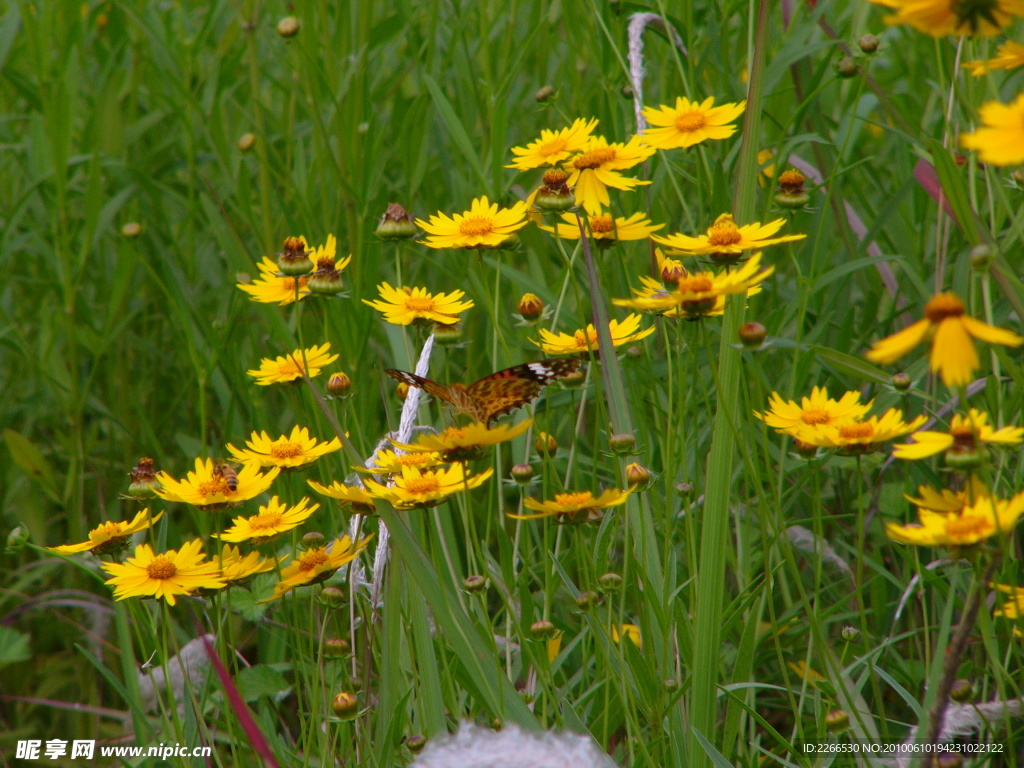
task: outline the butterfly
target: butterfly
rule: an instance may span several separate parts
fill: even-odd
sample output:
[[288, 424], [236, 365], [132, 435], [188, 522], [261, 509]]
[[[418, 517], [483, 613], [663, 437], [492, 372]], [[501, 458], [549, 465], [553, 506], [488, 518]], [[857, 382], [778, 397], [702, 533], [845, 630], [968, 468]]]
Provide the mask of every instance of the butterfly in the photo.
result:
[[385, 373], [396, 380], [424, 390], [432, 396], [450, 404], [476, 421], [485, 423], [488, 427], [497, 418], [525, 405], [537, 397], [545, 386], [555, 379], [564, 377], [576, 371], [581, 361], [577, 358], [543, 360], [517, 365], [489, 375], [467, 386], [459, 383], [447, 386], [402, 370], [386, 369]]

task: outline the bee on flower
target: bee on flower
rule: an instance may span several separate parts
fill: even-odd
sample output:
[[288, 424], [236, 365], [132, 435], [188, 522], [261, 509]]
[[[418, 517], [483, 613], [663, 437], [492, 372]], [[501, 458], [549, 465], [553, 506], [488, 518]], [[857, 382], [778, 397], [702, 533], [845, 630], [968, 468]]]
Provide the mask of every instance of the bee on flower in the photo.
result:
[[213, 511], [233, 506], [260, 495], [268, 490], [281, 471], [277, 466], [261, 474], [259, 464], [255, 462], [244, 463], [242, 470], [236, 473], [232, 482], [221, 473], [217, 472], [217, 466], [213, 460], [196, 458], [194, 471], [187, 473], [186, 479], [176, 480], [165, 471], [158, 475], [162, 488], [155, 493], [166, 501], [186, 503], [202, 509]]

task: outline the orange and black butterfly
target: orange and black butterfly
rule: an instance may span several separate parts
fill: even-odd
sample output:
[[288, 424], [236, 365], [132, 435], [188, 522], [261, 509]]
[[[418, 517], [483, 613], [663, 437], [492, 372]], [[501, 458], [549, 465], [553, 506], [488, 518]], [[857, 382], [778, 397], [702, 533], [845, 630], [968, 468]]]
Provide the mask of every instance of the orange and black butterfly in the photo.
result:
[[491, 374], [467, 386], [459, 383], [446, 386], [402, 370], [388, 369], [384, 372], [394, 379], [422, 389], [433, 396], [450, 404], [476, 421], [485, 423], [488, 427], [497, 418], [525, 405], [537, 397], [545, 386], [555, 379], [561, 378], [577, 370], [580, 362], [578, 358], [544, 360], [522, 364]]

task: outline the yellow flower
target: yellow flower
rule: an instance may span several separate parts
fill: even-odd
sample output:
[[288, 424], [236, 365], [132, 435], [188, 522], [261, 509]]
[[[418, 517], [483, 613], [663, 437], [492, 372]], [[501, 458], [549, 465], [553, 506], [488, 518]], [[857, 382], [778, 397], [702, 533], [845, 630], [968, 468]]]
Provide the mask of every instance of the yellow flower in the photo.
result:
[[155, 493], [167, 501], [186, 503], [204, 509], [221, 509], [251, 499], [267, 491], [280, 472], [280, 468], [273, 468], [261, 475], [259, 465], [249, 461], [236, 473], [234, 490], [225, 477], [216, 471], [214, 462], [210, 459], [196, 458], [194, 472], [189, 472], [184, 480], [174, 480], [166, 471], [159, 473], [158, 477], [163, 487]]
[[134, 555], [124, 563], [103, 563], [102, 567], [111, 577], [105, 583], [114, 587], [114, 596], [117, 601], [132, 597], [152, 596], [157, 599], [165, 599], [169, 605], [175, 605], [177, 595], [187, 595], [198, 589], [219, 589], [226, 585], [221, 577], [217, 563], [204, 560], [201, 539], [185, 543], [179, 550], [170, 550], [157, 555], [148, 544], [142, 544], [137, 547]]
[[287, 356], [280, 356], [272, 360], [267, 358], [261, 359], [260, 369], [247, 370], [247, 374], [257, 379], [257, 384], [265, 386], [299, 380], [303, 377], [302, 370], [308, 367], [308, 376], [312, 378], [318, 376], [322, 372], [322, 368], [338, 360], [339, 354], [330, 355], [330, 342], [304, 350], [296, 349]]
[[785, 219], [780, 218], [761, 226], [760, 222], [737, 227], [731, 214], [726, 213], [719, 216], [705, 234], [692, 237], [679, 233], [665, 237], [652, 236], [652, 240], [685, 255], [698, 255], [707, 254], [713, 257], [737, 256], [748, 250], [755, 250], [776, 244], [804, 239], [806, 235], [800, 234], [771, 237], [785, 224]]
[[633, 289], [635, 296], [630, 299], [612, 299], [613, 304], [634, 309], [665, 312], [667, 316], [695, 318], [724, 312], [725, 296], [740, 293], [753, 295], [760, 291], [759, 284], [774, 272], [774, 266], [760, 271], [761, 253], [756, 253], [740, 269], [715, 275], [711, 272], [685, 273], [676, 279], [676, 290], [668, 291], [653, 278], [641, 277], [644, 289]]
[[826, 387], [814, 387], [810, 396], [804, 396], [799, 404], [793, 401], [784, 401], [777, 392], [773, 392], [769, 402], [769, 410], [762, 413], [754, 412], [755, 416], [769, 426], [785, 434], [794, 434], [800, 430], [826, 428], [842, 422], [860, 420], [870, 410], [872, 403], [861, 404], [859, 392], [847, 391], [838, 401], [829, 397]]
[[257, 265], [260, 272], [259, 278], [254, 280], [250, 283], [238, 283], [237, 287], [251, 296], [251, 300], [262, 303], [275, 303], [284, 306], [296, 301], [296, 279], [298, 282], [298, 300], [304, 299], [309, 296], [310, 292], [306, 286], [309, 276], [291, 277], [281, 275], [278, 270], [277, 264], [265, 256]]
[[918, 487], [919, 499], [905, 494], [904, 498], [919, 507], [934, 512], [944, 514], [958, 513], [973, 500], [990, 494], [987, 486], [975, 475], [971, 475], [970, 485], [968, 490], [953, 491], [946, 489], [939, 491], [924, 485]]
[[462, 464], [455, 464], [450, 467], [433, 470], [423, 470], [413, 467], [403, 467], [401, 476], [393, 477], [394, 486], [387, 487], [368, 479], [364, 483], [372, 495], [389, 502], [397, 509], [427, 508], [435, 506], [453, 494], [478, 487], [493, 475], [493, 468], [472, 476], [466, 475]]
[[[402, 467], [409, 466], [424, 469], [435, 467], [446, 462], [439, 454], [428, 452], [418, 452], [400, 453], [390, 450], [379, 450], [373, 457], [374, 467], [353, 467], [356, 471], [365, 474], [384, 476], [394, 474], [401, 474]], [[405, 445], [393, 441], [395, 445], [404, 449]], [[416, 450], [416, 446], [408, 446], [411, 450]]]
[[251, 541], [255, 544], [262, 544], [272, 541], [282, 534], [299, 526], [319, 508], [319, 503], [307, 508], [309, 500], [305, 498], [290, 508], [280, 502], [278, 496], [274, 495], [266, 505], [260, 505], [258, 514], [247, 517], [241, 516], [234, 519], [231, 527], [223, 533], [211, 535], [226, 542], [236, 542]]
[[574, 153], [579, 152], [591, 137], [591, 133], [598, 123], [597, 119], [586, 120], [579, 117], [571, 126], [557, 131], [543, 129], [539, 139], [526, 145], [526, 147], [514, 147], [510, 150], [518, 157], [506, 168], [514, 168], [523, 171], [547, 165], [554, 165], [564, 160]]
[[324, 443], [318, 443], [317, 439], [310, 436], [307, 428], [295, 426], [289, 436], [283, 435], [274, 441], [267, 432], [258, 433], [252, 432], [252, 439], [246, 442], [250, 450], [241, 450], [229, 443], [226, 447], [235, 458], [242, 462], [252, 461], [262, 466], [275, 466], [283, 468], [298, 468], [311, 463], [326, 454], [339, 450], [342, 446], [339, 437]]
[[[652, 226], [650, 221], [641, 211], [627, 218], [620, 217], [614, 218], [609, 213], [600, 213], [588, 216], [585, 223], [588, 236], [599, 246], [609, 246], [621, 241], [629, 241], [646, 239], [654, 232], [665, 226], [661, 224]], [[558, 223], [553, 227], [541, 225], [540, 230], [557, 234], [559, 238], [579, 240], [580, 234], [575, 214], [562, 214], [561, 218], [565, 223]]]
[[151, 518], [149, 509], [147, 508], [138, 513], [130, 522], [106, 522], [93, 529], [89, 533], [87, 541], [78, 544], [64, 545], [48, 548], [49, 550], [62, 555], [69, 555], [89, 551], [99, 555], [109, 554], [118, 551], [127, 545], [132, 534], [147, 529], [164, 515], [163, 511]]
[[[589, 351], [598, 353], [598, 335], [594, 325], [589, 323], [585, 330], [577, 330], [571, 335], [564, 333], [555, 334], [545, 329], [540, 329], [541, 342], [530, 339], [531, 342], [542, 348], [545, 353], [557, 355], [574, 354], [587, 355]], [[645, 338], [655, 331], [653, 326], [644, 330], [639, 330], [641, 317], [633, 312], [620, 323], [614, 319], [609, 322], [609, 332], [615, 347]]]
[[995, 431], [987, 422], [989, 415], [971, 407], [967, 417], [958, 414], [954, 416], [948, 433], [932, 431], [922, 431], [914, 433], [911, 437], [913, 443], [893, 445], [893, 456], [900, 459], [922, 459], [949, 450], [955, 453], [975, 453], [979, 447], [978, 443], [990, 443], [1006, 445], [1020, 444], [1024, 438], [1024, 428], [1016, 427], [1004, 427]]
[[297, 587], [320, 583], [327, 580], [342, 566], [354, 560], [367, 545], [372, 538], [372, 534], [362, 539], [354, 548], [348, 535], [342, 537], [325, 546], [308, 549], [298, 554], [290, 565], [281, 571], [281, 579], [275, 587], [274, 594], [269, 598], [258, 602], [265, 603], [278, 599]]
[[599, 215], [603, 208], [610, 205], [608, 187], [626, 191], [651, 182], [622, 176], [618, 171], [631, 168], [646, 160], [656, 152], [655, 148], [642, 143], [640, 137], [634, 136], [627, 144], [609, 143], [602, 137], [594, 137], [589, 140], [581, 153], [570, 159], [563, 167], [570, 173], [567, 184], [574, 189], [576, 199], [590, 215]]
[[288, 554], [280, 558], [274, 557], [262, 557], [259, 552], [252, 552], [243, 557], [238, 548], [228, 544], [224, 544], [219, 556], [214, 556], [213, 560], [219, 568], [221, 579], [229, 585], [243, 583], [255, 575], [273, 570], [282, 562], [290, 556]]
[[555, 516], [558, 523], [579, 523], [601, 520], [601, 510], [623, 504], [630, 494], [630, 490], [622, 491], [613, 488], [604, 491], [596, 497], [590, 491], [557, 493], [553, 500], [543, 501], [527, 498], [523, 502], [528, 509], [535, 510], [538, 514], [519, 515], [507, 513], [511, 518], [527, 520]]
[[995, 58], [987, 60], [981, 60], [964, 63], [963, 67], [971, 69], [971, 74], [976, 77], [982, 76], [991, 70], [1002, 69], [1012, 69], [1024, 65], [1024, 45], [1011, 41], [1006, 41], [999, 47]]
[[351, 486], [335, 481], [329, 487], [312, 480], [307, 480], [308, 484], [318, 493], [338, 500], [342, 508], [350, 504], [354, 506], [359, 514], [375, 514], [375, 497], [367, 492], [361, 487]]
[[763, 149], [758, 152], [757, 161], [760, 171], [758, 177], [758, 182], [761, 187], [765, 187], [770, 180], [774, 178], [776, 170], [776, 165], [774, 161], [776, 153], [773, 149]]
[[659, 149], [687, 148], [710, 139], [715, 140], [730, 138], [736, 130], [736, 126], [730, 124], [744, 111], [746, 102], [732, 103], [714, 107], [714, 97], [709, 97], [701, 103], [677, 96], [675, 108], [662, 105], [657, 108], [645, 107], [642, 113], [647, 122], [658, 128], [647, 129], [641, 137], [644, 142]]
[[932, 343], [930, 362], [932, 371], [941, 373], [944, 384], [951, 388], [969, 383], [974, 372], [980, 368], [980, 361], [971, 337], [1006, 346], [1020, 346], [1024, 339], [1013, 332], [988, 325], [965, 314], [963, 302], [953, 293], [943, 293], [933, 297], [925, 306], [925, 318], [875, 344], [866, 356], [872, 363], [889, 364], [910, 352], [915, 347], [927, 341]]
[[456, 213], [450, 218], [442, 213], [430, 217], [429, 223], [418, 218], [415, 223], [428, 234], [427, 240], [421, 242], [431, 248], [475, 248], [499, 246], [511, 235], [529, 222], [527, 218], [528, 202], [520, 201], [506, 209], [499, 209], [497, 202], [492, 205], [484, 195], [472, 201], [470, 210], [460, 214]]
[[999, 616], [1010, 619], [1016, 619], [1024, 615], [1024, 588], [1001, 584], [994, 584], [993, 586], [998, 590], [1008, 595], [1010, 599], [994, 612], [994, 616]]
[[916, 430], [928, 419], [922, 414], [908, 423], [903, 421], [901, 409], [890, 409], [880, 416], [873, 416], [864, 420], [848, 419], [826, 426], [797, 426], [788, 432], [803, 443], [813, 446], [837, 449], [849, 454], [865, 453], [875, 450], [882, 443], [907, 434]]
[[462, 427], [450, 427], [438, 434], [420, 434], [416, 443], [408, 444], [391, 441], [396, 447], [409, 452], [405, 458], [418, 452], [421, 456], [439, 456], [444, 461], [461, 461], [479, 457], [485, 447], [509, 441], [527, 431], [532, 423], [532, 419], [527, 419], [514, 426], [502, 424], [490, 429], [485, 424], [478, 422]]
[[621, 628], [615, 625], [610, 627], [612, 640], [617, 643], [620, 642], [620, 637], [624, 637], [632, 642], [639, 651], [643, 649], [642, 639], [640, 629], [638, 626], [631, 624], [622, 624]]
[[885, 19], [888, 24], [906, 24], [919, 31], [937, 38], [952, 34], [990, 36], [997, 34], [1012, 21], [1013, 16], [1024, 16], [1024, 2], [1016, 0], [870, 0], [875, 3], [894, 9], [897, 13]]
[[925, 508], [918, 508], [919, 524], [903, 525], [886, 523], [886, 532], [889, 538], [897, 542], [922, 546], [943, 546], [952, 547], [969, 546], [999, 533], [1009, 533], [1024, 513], [1024, 492], [1005, 500], [986, 495], [975, 499], [973, 503], [965, 505], [959, 513], [941, 514]]
[[978, 150], [979, 156], [983, 162], [999, 166], [1015, 165], [1024, 163], [1024, 92], [1008, 105], [997, 102], [986, 102], [978, 112], [984, 127], [961, 137], [961, 143], [965, 148]]
[[387, 322], [398, 325], [409, 325], [415, 320], [431, 321], [451, 326], [459, 321], [458, 315], [474, 306], [474, 301], [459, 301], [465, 294], [460, 290], [453, 291], [449, 294], [442, 293], [435, 295], [429, 293], [426, 288], [407, 288], [397, 289], [384, 282], [377, 287], [382, 300], [372, 301], [362, 299], [364, 303], [383, 313]]

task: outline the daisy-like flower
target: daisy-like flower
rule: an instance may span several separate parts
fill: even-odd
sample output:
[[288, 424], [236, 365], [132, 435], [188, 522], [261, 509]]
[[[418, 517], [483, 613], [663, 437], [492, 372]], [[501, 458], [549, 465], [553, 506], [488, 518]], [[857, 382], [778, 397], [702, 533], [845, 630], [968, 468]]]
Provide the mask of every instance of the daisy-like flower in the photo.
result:
[[[558, 355], [576, 354], [586, 356], [591, 352], [598, 353], [598, 335], [594, 324], [589, 324], [585, 330], [577, 330], [572, 334], [561, 333], [555, 334], [545, 329], [540, 329], [541, 341], [530, 340], [539, 347], [547, 354]], [[640, 331], [641, 315], [632, 313], [620, 323], [614, 319], [609, 321], [609, 333], [615, 348], [645, 338], [654, 332], [654, 326]]]
[[374, 496], [389, 502], [397, 509], [429, 508], [437, 505], [453, 494], [478, 487], [493, 475], [493, 468], [472, 476], [467, 475], [462, 464], [455, 464], [448, 468], [421, 470], [414, 467], [403, 467], [401, 476], [393, 477], [394, 486], [385, 486], [368, 479], [364, 481], [369, 492]]
[[957, 514], [975, 499], [989, 495], [989, 488], [975, 475], [971, 475], [970, 485], [968, 489], [957, 491], [946, 489], [937, 490], [929, 486], [922, 485], [918, 487], [919, 498], [905, 494], [903, 497], [918, 507], [941, 514]]
[[637, 650], [642, 650], [643, 646], [640, 628], [636, 625], [632, 624], [622, 624], [621, 627], [614, 625], [610, 627], [611, 638], [616, 643], [620, 642], [621, 637], [624, 637], [632, 642], [636, 646]]
[[988, 415], [972, 407], [966, 417], [959, 414], [954, 415], [948, 432], [922, 431], [914, 433], [910, 438], [915, 442], [893, 446], [893, 456], [900, 459], [922, 459], [947, 451], [957, 454], [968, 454], [976, 456], [981, 443], [988, 443], [1002, 445], [1016, 445], [1024, 441], [1024, 428], [1016, 427], [1004, 427], [997, 430], [988, 424]]
[[163, 516], [163, 510], [152, 518], [148, 508], [139, 512], [131, 521], [115, 522], [106, 522], [93, 529], [89, 533], [87, 541], [75, 544], [50, 547], [48, 549], [58, 554], [67, 555], [90, 551], [97, 555], [104, 555], [113, 553], [127, 546], [130, 536], [135, 533], [149, 528]]
[[1024, 1], [1015, 0], [870, 0], [875, 3], [894, 9], [895, 13], [885, 19], [888, 24], [906, 24], [921, 32], [937, 38], [948, 35], [991, 36], [997, 34], [1016, 17], [1024, 16]]
[[115, 600], [121, 600], [131, 597], [152, 597], [166, 600], [169, 605], [175, 605], [177, 595], [187, 595], [199, 589], [219, 589], [225, 586], [217, 563], [205, 560], [202, 551], [202, 541], [198, 539], [186, 543], [178, 550], [170, 550], [156, 555], [148, 544], [138, 545], [133, 556], [124, 563], [103, 563], [102, 567], [112, 577], [105, 582], [113, 587]]
[[886, 524], [886, 532], [889, 538], [897, 542], [922, 546], [943, 546], [954, 548], [973, 545], [999, 533], [1008, 534], [1015, 526], [1024, 512], [1024, 493], [1019, 493], [1008, 501], [987, 495], [981, 496], [963, 507], [958, 513], [950, 514], [937, 513], [925, 508], [918, 508], [919, 523], [908, 525]]
[[570, 175], [567, 184], [573, 188], [576, 200], [591, 215], [599, 215], [604, 207], [610, 206], [609, 187], [627, 191], [652, 182], [622, 176], [619, 172], [633, 167], [643, 162], [655, 153], [655, 148], [642, 143], [641, 137], [634, 136], [628, 143], [609, 143], [602, 137], [594, 137], [589, 140], [581, 153], [570, 159], [564, 166]]
[[[429, 469], [447, 462], [438, 454], [430, 452], [418, 452], [398, 453], [394, 451], [384, 449], [377, 452], [373, 458], [374, 467], [352, 467], [357, 471], [364, 474], [383, 476], [401, 473], [403, 467], [415, 467], [421, 469]], [[405, 448], [405, 444], [395, 443], [398, 447]]]
[[318, 493], [338, 500], [342, 507], [352, 505], [359, 514], [369, 515], [375, 513], [375, 497], [362, 488], [348, 485], [335, 481], [329, 487], [312, 480], [306, 481]]
[[275, 466], [284, 469], [291, 469], [308, 465], [324, 455], [339, 450], [341, 446], [340, 438], [335, 438], [328, 442], [318, 443], [317, 438], [311, 437], [307, 428], [295, 426], [290, 435], [272, 439], [267, 432], [252, 432], [252, 440], [246, 441], [249, 450], [238, 449], [230, 443], [225, 447], [238, 460], [244, 462], [252, 461], [261, 466]]
[[726, 213], [720, 215], [705, 234], [693, 237], [679, 233], [664, 237], [653, 235], [651, 240], [684, 255], [710, 255], [712, 259], [724, 264], [734, 263], [745, 251], [756, 250], [776, 244], [804, 239], [807, 235], [801, 234], [772, 237], [785, 224], [785, 218], [780, 218], [763, 225], [759, 222], [737, 227], [731, 214]]
[[281, 571], [281, 579], [275, 587], [274, 593], [270, 598], [258, 602], [265, 603], [278, 599], [297, 587], [317, 584], [327, 580], [341, 567], [355, 559], [366, 546], [372, 538], [372, 534], [360, 540], [355, 547], [348, 536], [336, 539], [329, 545], [307, 549], [296, 556], [291, 564]]
[[506, 512], [510, 518], [528, 520], [555, 516], [558, 523], [581, 523], [601, 520], [601, 510], [624, 504], [630, 493], [629, 489], [624, 491], [612, 488], [604, 491], [595, 497], [591, 491], [557, 493], [553, 500], [541, 501], [530, 498], [524, 499], [524, 504], [528, 509], [535, 510], [537, 514], [518, 515]]
[[250, 540], [254, 544], [267, 543], [277, 538], [282, 534], [297, 527], [307, 520], [321, 506], [317, 504], [307, 507], [309, 501], [306, 497], [290, 508], [279, 500], [278, 496], [273, 496], [267, 505], [261, 505], [257, 514], [248, 517], [240, 516], [234, 519], [231, 527], [222, 533], [211, 535], [224, 541], [236, 543]]
[[[599, 247], [613, 245], [620, 241], [645, 240], [654, 232], [664, 227], [664, 224], [652, 225], [641, 211], [626, 218], [620, 217], [614, 218], [610, 213], [600, 213], [588, 216], [585, 222], [586, 230], [591, 240]], [[560, 238], [578, 240], [580, 233], [575, 214], [562, 214], [561, 218], [566, 223], [557, 223], [554, 227], [541, 225], [540, 230], [555, 234]]]
[[755, 411], [753, 415], [781, 433], [792, 435], [801, 430], [818, 429], [834, 426], [840, 423], [859, 420], [865, 416], [872, 406], [871, 402], [864, 404], [860, 402], [861, 393], [852, 391], [845, 392], [838, 401], [830, 398], [826, 387], [814, 387], [810, 396], [804, 396], [799, 404], [793, 401], [785, 401], [777, 392], [773, 392], [769, 402], [769, 410], [761, 413]]
[[[309, 276], [292, 277], [281, 275], [275, 262], [264, 256], [261, 261], [257, 264], [260, 274], [258, 278], [249, 283], [238, 283], [237, 287], [250, 295], [252, 301], [263, 303], [274, 303], [284, 306], [305, 298], [309, 296], [310, 292], [306, 286]], [[298, 284], [298, 293], [296, 293], [296, 280]]]
[[247, 374], [257, 379], [257, 384], [263, 386], [300, 380], [303, 376], [303, 371], [305, 367], [310, 378], [318, 376], [324, 367], [338, 360], [339, 354], [330, 354], [330, 342], [306, 349], [296, 349], [286, 356], [280, 356], [274, 359], [263, 358], [258, 369], [247, 370]]
[[761, 253], [757, 253], [739, 269], [715, 275], [711, 272], [687, 273], [677, 277], [675, 290], [668, 291], [653, 278], [641, 277], [643, 289], [632, 289], [636, 297], [629, 299], [613, 299], [614, 305], [650, 311], [663, 312], [674, 317], [696, 318], [724, 312], [725, 296], [740, 293], [752, 295], [760, 291], [760, 284], [773, 273], [774, 267], [760, 270]]
[[890, 409], [880, 416], [875, 416], [862, 420], [853, 419], [841, 421], [829, 426], [809, 426], [797, 427], [790, 432], [796, 439], [809, 446], [837, 449], [844, 454], [851, 455], [867, 453], [877, 450], [881, 444], [910, 433], [919, 428], [928, 418], [923, 414], [908, 422], [904, 422], [901, 409]]
[[278, 565], [287, 559], [289, 554], [280, 558], [274, 557], [262, 557], [259, 552], [251, 552], [243, 557], [239, 549], [229, 544], [224, 544], [219, 555], [212, 557], [213, 562], [219, 567], [221, 579], [226, 582], [228, 586], [243, 584], [256, 575], [274, 570]]
[[1011, 41], [1005, 41], [998, 49], [995, 57], [991, 59], [968, 62], [961, 66], [971, 70], [972, 76], [979, 77], [990, 71], [1000, 69], [1012, 69], [1024, 65], [1024, 45]]
[[588, 120], [579, 118], [570, 126], [557, 131], [542, 129], [540, 138], [524, 147], [512, 147], [511, 152], [518, 157], [506, 168], [514, 168], [523, 171], [548, 165], [554, 165], [566, 159], [572, 154], [580, 151], [591, 137], [592, 132], [598, 123], [597, 119]]
[[1015, 347], [1024, 343], [1024, 338], [1010, 331], [989, 325], [965, 314], [963, 302], [953, 293], [943, 293], [933, 297], [925, 306], [925, 318], [894, 334], [875, 343], [866, 356], [872, 363], [889, 364], [904, 356], [920, 344], [931, 341], [930, 367], [933, 372], [939, 372], [945, 385], [951, 387], [966, 385], [981, 365], [971, 337], [992, 343]]
[[659, 108], [644, 107], [643, 115], [647, 122], [657, 128], [648, 128], [641, 137], [644, 142], [659, 149], [687, 148], [707, 140], [727, 139], [735, 133], [736, 125], [729, 125], [745, 110], [746, 102], [724, 104], [714, 108], [714, 97], [708, 97], [701, 103], [677, 96], [675, 108], [660, 104]]
[[462, 427], [450, 427], [437, 434], [420, 434], [416, 443], [408, 444], [392, 441], [395, 446], [407, 452], [406, 456], [416, 455], [425, 456], [438, 456], [444, 461], [464, 461], [481, 457], [484, 448], [511, 440], [527, 431], [532, 423], [532, 419], [527, 419], [513, 426], [502, 424], [489, 429], [485, 424], [478, 422]]
[[459, 320], [458, 315], [474, 306], [473, 300], [460, 301], [465, 294], [460, 290], [453, 291], [449, 294], [442, 293], [435, 295], [429, 293], [426, 288], [394, 288], [384, 281], [377, 287], [382, 300], [370, 301], [363, 299], [364, 303], [383, 313], [385, 320], [389, 323], [399, 325], [409, 325], [415, 321], [434, 322], [446, 325], [455, 325]]
[[526, 201], [517, 202], [509, 208], [500, 209], [497, 203], [490, 203], [487, 197], [483, 196], [472, 201], [470, 210], [449, 217], [442, 213], [430, 217], [429, 223], [418, 218], [415, 223], [429, 235], [423, 244], [435, 249], [448, 248], [476, 248], [500, 246], [507, 238], [528, 223], [527, 213], [529, 205]]
[[189, 472], [184, 480], [176, 480], [165, 471], [157, 475], [163, 487], [155, 493], [167, 501], [186, 503], [202, 509], [222, 509], [253, 498], [267, 491], [280, 472], [279, 468], [272, 468], [262, 475], [256, 462], [247, 462], [235, 475], [233, 484], [217, 470], [219, 466], [213, 460], [196, 458], [194, 472]]
[[984, 127], [961, 137], [961, 143], [965, 148], [977, 150], [980, 158], [983, 162], [999, 166], [1015, 165], [1024, 163], [1024, 92], [1010, 104], [1005, 105], [999, 102], [987, 102], [980, 108], [979, 115]]

